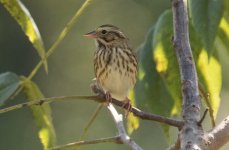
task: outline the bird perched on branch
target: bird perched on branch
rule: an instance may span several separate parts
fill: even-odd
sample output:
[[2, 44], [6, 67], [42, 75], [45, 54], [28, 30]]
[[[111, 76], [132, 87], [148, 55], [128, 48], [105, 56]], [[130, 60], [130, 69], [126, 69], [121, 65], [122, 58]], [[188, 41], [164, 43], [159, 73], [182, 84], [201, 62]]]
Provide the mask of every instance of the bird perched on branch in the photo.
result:
[[106, 24], [107, 25], [102, 25], [95, 30], [84, 35], [84, 36], [89, 37], [95, 39], [96, 45], [96, 50], [94, 56], [94, 70], [97, 84], [104, 92], [106, 96], [106, 100], [111, 103], [112, 98], [122, 101], [124, 101], [129, 111], [132, 107], [130, 101], [127, 97], [129, 90], [133, 88], [136, 82], [137, 68], [137, 62], [136, 57], [134, 51], [130, 48], [128, 43], [128, 39], [121, 30], [117, 27], [112, 25]]

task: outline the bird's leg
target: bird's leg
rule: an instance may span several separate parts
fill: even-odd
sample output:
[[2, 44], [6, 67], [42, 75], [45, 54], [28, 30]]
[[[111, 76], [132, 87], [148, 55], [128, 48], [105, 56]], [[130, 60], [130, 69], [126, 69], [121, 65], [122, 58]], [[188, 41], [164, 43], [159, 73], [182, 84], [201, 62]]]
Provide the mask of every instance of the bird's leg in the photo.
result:
[[125, 118], [127, 118], [129, 113], [130, 111], [131, 113], [132, 107], [131, 102], [127, 97], [123, 102], [125, 103], [121, 106], [124, 108], [126, 108], [125, 114]]
[[109, 91], [106, 91], [105, 94], [105, 98], [108, 105], [110, 104], [108, 103], [112, 103], [112, 99], [111, 95]]

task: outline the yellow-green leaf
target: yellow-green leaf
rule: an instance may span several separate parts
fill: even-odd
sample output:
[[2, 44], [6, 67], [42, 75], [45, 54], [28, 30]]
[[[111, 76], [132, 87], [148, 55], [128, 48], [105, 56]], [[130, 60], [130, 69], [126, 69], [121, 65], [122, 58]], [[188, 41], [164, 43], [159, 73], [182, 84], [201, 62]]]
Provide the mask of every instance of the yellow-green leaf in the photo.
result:
[[21, 27], [24, 32], [27, 36], [29, 40], [35, 48], [37, 51], [39, 55], [44, 61], [44, 63], [45, 71], [48, 72], [48, 67], [46, 58], [46, 54], [42, 39], [39, 31], [29, 11], [23, 4], [20, 0], [0, 0], [0, 1], [3, 5], [8, 11], [11, 15], [17, 22]]
[[[130, 113], [128, 114], [127, 123], [127, 130], [129, 134], [132, 134], [133, 131], [139, 128], [139, 118], [134, 116], [132, 113]], [[135, 108], [136, 104], [135, 99], [134, 92], [132, 89], [129, 94], [129, 96], [128, 96], [131, 101], [132, 106], [134, 106]]]
[[155, 60], [156, 66], [156, 70], [160, 75], [163, 79], [165, 86], [167, 86], [170, 93], [174, 101], [174, 105], [171, 113], [174, 115], [180, 114], [181, 110], [181, 93], [180, 88], [181, 90], [180, 79], [179, 70], [174, 49], [171, 40], [173, 33], [172, 14], [171, 10], [167, 10], [161, 15], [156, 24], [155, 29], [153, 40], [153, 59]]
[[222, 74], [221, 65], [215, 53], [209, 58], [207, 53], [206, 50], [202, 49], [198, 59], [197, 62], [197, 67], [199, 74], [199, 76], [205, 87], [205, 88], [209, 94], [210, 102], [210, 104], [213, 110], [213, 115], [215, 120], [219, 108], [220, 102], [220, 94], [222, 83]]
[[229, 52], [229, 24], [225, 18], [222, 18], [220, 23], [218, 33], [218, 37], [220, 41], [220, 44], [223, 44], [227, 51]]
[[[35, 119], [38, 126], [39, 130], [38, 134], [41, 142], [44, 148], [44, 150], [48, 150], [51, 146], [52, 147], [56, 145], [56, 136], [54, 127], [52, 121], [51, 108], [49, 104], [45, 103], [44, 104], [37, 106], [31, 106], [31, 108], [34, 118]], [[22, 77], [23, 90], [29, 102], [30, 101], [41, 99], [44, 98], [44, 97], [38, 86], [32, 81], [25, 79], [27, 78]]]

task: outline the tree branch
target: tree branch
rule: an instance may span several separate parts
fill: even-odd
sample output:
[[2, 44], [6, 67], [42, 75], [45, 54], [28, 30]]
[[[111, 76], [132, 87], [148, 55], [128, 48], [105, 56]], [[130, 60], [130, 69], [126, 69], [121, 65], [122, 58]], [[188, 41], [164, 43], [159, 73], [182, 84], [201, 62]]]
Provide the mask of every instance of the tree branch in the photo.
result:
[[[0, 110], [0, 114], [19, 109], [26, 107], [37, 105], [41, 105], [44, 103], [50, 103], [56, 101], [56, 102], [59, 101], [63, 102], [75, 100], [92, 100], [97, 102], [102, 103], [106, 102], [105, 97], [105, 95], [101, 95], [97, 96], [66, 96], [56, 97], [46, 98], [38, 100], [31, 101], [19, 104], [9, 107], [1, 109]], [[180, 128], [183, 126], [183, 122], [178, 120], [162, 116], [145, 112], [142, 111], [137, 108], [133, 107], [130, 111], [137, 117], [138, 117], [144, 120], [148, 120], [155, 121], [169, 125]], [[112, 103], [125, 109], [129, 109], [126, 107], [122, 107], [124, 106], [124, 102], [116, 100], [117, 99], [112, 99]]]
[[216, 150], [223, 146], [223, 145], [229, 141], [229, 116], [227, 116], [222, 122], [210, 131], [208, 132], [207, 137], [208, 141], [207, 142], [208, 146], [208, 150]]
[[120, 113], [119, 115], [118, 113], [112, 104], [108, 104], [108, 106], [107, 107], [111, 114], [118, 130], [119, 135], [120, 139], [123, 143], [127, 145], [133, 150], [144, 150], [139, 146], [131, 139], [130, 138], [127, 134], [124, 127], [123, 121], [123, 117]]
[[109, 143], [107, 142], [111, 143], [114, 143], [121, 144], [120, 137], [118, 136], [113, 136], [115, 137], [102, 138], [94, 140], [83, 141], [79, 141], [71, 143], [70, 143], [63, 145], [51, 148], [51, 150], [59, 150], [67, 148], [74, 147], [81, 145], [97, 144], [100, 143]]
[[203, 130], [198, 124], [200, 117], [200, 103], [198, 87], [198, 83], [197, 74], [195, 66], [189, 41], [188, 21], [187, 6], [187, 0], [172, 0], [173, 20], [174, 35], [173, 42], [179, 66], [181, 78], [182, 86], [182, 97], [183, 101], [182, 110], [182, 116], [185, 123], [180, 133], [180, 150], [197, 150], [204, 149], [204, 141], [202, 136], [203, 134]]

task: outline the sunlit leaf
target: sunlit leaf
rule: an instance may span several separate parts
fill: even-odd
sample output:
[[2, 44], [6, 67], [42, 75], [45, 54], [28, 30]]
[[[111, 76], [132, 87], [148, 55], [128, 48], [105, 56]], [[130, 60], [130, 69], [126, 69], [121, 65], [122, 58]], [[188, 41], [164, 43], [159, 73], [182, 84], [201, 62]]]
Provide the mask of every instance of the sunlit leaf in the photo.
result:
[[156, 65], [156, 70], [160, 75], [163, 79], [164, 83], [173, 99], [174, 103], [174, 105], [171, 113], [174, 115], [179, 114], [181, 110], [181, 88], [179, 70], [173, 45], [171, 40], [173, 35], [172, 14], [173, 13], [169, 10], [163, 13], [158, 20], [156, 24], [155, 29], [153, 40], [153, 49], [154, 49], [153, 53], [153, 57], [155, 61]]
[[[44, 148], [44, 150], [48, 150], [50, 147], [55, 146], [56, 140], [56, 136], [54, 127], [52, 122], [51, 109], [50, 105], [46, 103], [43, 104], [39, 106], [31, 106], [31, 109], [33, 113], [34, 119], [35, 119], [38, 126], [39, 130], [38, 134], [42, 144]], [[43, 94], [42, 93], [39, 88], [33, 81], [27, 80], [23, 77], [22, 78], [23, 86], [23, 90], [26, 95], [27, 98], [29, 102], [30, 101], [36, 100], [44, 98]]]
[[197, 62], [197, 66], [199, 74], [199, 76], [205, 87], [205, 88], [209, 94], [210, 102], [211, 108], [212, 106], [214, 118], [216, 118], [217, 113], [219, 108], [220, 102], [220, 94], [222, 83], [222, 74], [221, 65], [215, 52], [209, 60], [208, 57], [208, 56], [205, 50], [203, 49], [202, 49]]
[[8, 72], [0, 74], [0, 106], [3, 105], [6, 100], [10, 98], [10, 96], [11, 96], [15, 93], [18, 88], [20, 84], [20, 81], [18, 76], [14, 73], [10, 72]]
[[223, 14], [223, 0], [190, 0], [189, 3], [189, 9], [192, 23], [194, 27], [194, 28], [199, 35], [203, 43], [203, 44], [209, 55], [209, 56], [212, 54], [213, 46], [217, 31], [220, 20]]
[[24, 32], [27, 36], [29, 40], [33, 45], [37, 51], [40, 57], [45, 60], [44, 62], [44, 66], [47, 73], [48, 71], [48, 67], [45, 55], [46, 55], [45, 50], [42, 39], [40, 35], [39, 31], [29, 11], [23, 4], [20, 0], [0, 0], [0, 1], [3, 5], [8, 11], [12, 16], [18, 23], [21, 27]]
[[222, 44], [223, 44], [228, 52], [229, 52], [229, 24], [225, 18], [222, 18], [219, 26], [218, 37], [221, 43]]
[[[128, 134], [132, 134], [134, 130], [138, 129], [139, 127], [139, 118], [134, 116], [132, 113], [130, 113], [128, 114], [127, 123], [127, 128]], [[129, 96], [128, 96], [131, 101], [132, 106], [134, 106], [135, 108], [136, 104], [135, 99], [134, 92], [132, 89], [129, 94]]]

